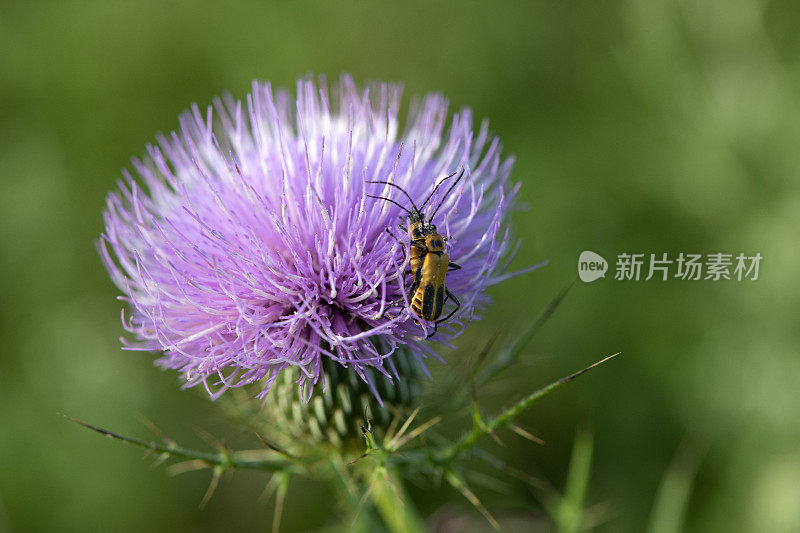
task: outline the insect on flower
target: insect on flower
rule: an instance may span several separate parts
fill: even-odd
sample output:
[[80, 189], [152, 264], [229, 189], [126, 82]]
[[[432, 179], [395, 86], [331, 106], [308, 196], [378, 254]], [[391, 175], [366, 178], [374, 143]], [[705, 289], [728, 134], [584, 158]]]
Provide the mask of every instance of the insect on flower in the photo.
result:
[[[422, 211], [444, 181], [456, 175], [456, 173], [451, 174], [442, 179], [418, 208], [407, 191], [398, 185], [387, 181], [368, 181], [367, 183], [388, 185], [397, 188], [408, 198], [412, 206], [411, 210], [387, 197], [368, 195], [369, 197], [388, 201], [398, 206], [408, 214], [407, 220], [409, 237], [409, 273], [414, 277], [408, 296], [411, 303], [410, 307], [415, 314], [424, 320], [434, 323], [434, 329], [428, 336], [435, 334], [440, 323], [445, 322], [455, 314], [461, 306], [458, 298], [446, 288], [446, 272], [456, 270], [461, 270], [461, 266], [450, 261], [450, 257], [445, 250], [445, 238], [438, 233], [436, 226], [432, 224], [433, 218], [441, 207], [448, 195], [460, 181], [464, 173], [463, 168], [458, 177], [445, 194], [440, 202], [427, 219]], [[448, 299], [454, 301], [455, 307], [445, 318], [439, 318]], [[407, 229], [400, 224], [400, 229]], [[394, 237], [387, 228], [387, 232]]]
[[[182, 373], [186, 387], [204, 386], [215, 399], [228, 388], [255, 385], [264, 399], [278, 377], [288, 373], [308, 400], [314, 391], [330, 386], [324, 379], [334, 367], [365, 382], [377, 397], [378, 374], [400, 383], [399, 351], [408, 353], [419, 366], [436, 351], [420, 337], [415, 319], [441, 321], [456, 301], [462, 305], [436, 333], [443, 342], [451, 341], [487, 308], [489, 287], [528, 270], [507, 270], [519, 247], [509, 220], [520, 184], [511, 181], [513, 159], [501, 156], [501, 141], [489, 132], [488, 121], [475, 128], [469, 108], [449, 114], [446, 98], [434, 93], [415, 101], [405, 127], [400, 128], [401, 89], [395, 84], [375, 83], [361, 87], [345, 74], [337, 83], [300, 79], [294, 92], [257, 81], [242, 100], [226, 94], [205, 111], [196, 105], [182, 115], [176, 132], [158, 137], [109, 195], [104, 215], [105, 230], [97, 246], [105, 265], [126, 304], [123, 326], [131, 334], [123, 340], [126, 349], [161, 352], [156, 364]], [[411, 234], [400, 248], [411, 255], [412, 272], [418, 279], [412, 298], [419, 293], [418, 310], [385, 317], [390, 302], [409, 298], [410, 278], [397, 269], [399, 245], [383, 232], [400, 215], [408, 219], [403, 229]], [[412, 198], [426, 198], [421, 211], [364, 198], [368, 186], [395, 200], [393, 185], [365, 185], [365, 181], [388, 178]], [[438, 197], [456, 181], [455, 175], [436, 190], [433, 178], [463, 167], [466, 176], [441, 203]], [[445, 241], [422, 211], [447, 228]], [[464, 267], [443, 277], [452, 267], [450, 254]]]

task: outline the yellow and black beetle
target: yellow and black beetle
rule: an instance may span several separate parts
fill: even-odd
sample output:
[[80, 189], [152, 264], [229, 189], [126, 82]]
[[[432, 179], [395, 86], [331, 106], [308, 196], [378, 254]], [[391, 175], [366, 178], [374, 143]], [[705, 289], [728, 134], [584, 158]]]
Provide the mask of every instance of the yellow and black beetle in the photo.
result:
[[[421, 208], [417, 208], [412, 198], [402, 187], [391, 182], [383, 181], [368, 181], [367, 183], [388, 185], [398, 189], [410, 200], [413, 210], [409, 209], [389, 198], [378, 196], [366, 195], [369, 197], [388, 201], [398, 206], [408, 214], [408, 227], [399, 226], [404, 230], [408, 230], [410, 240], [409, 255], [410, 273], [414, 277], [408, 296], [412, 311], [422, 319], [434, 323], [434, 329], [430, 336], [436, 333], [439, 324], [446, 321], [454, 315], [461, 306], [459, 300], [446, 287], [446, 272], [462, 269], [460, 266], [450, 261], [450, 257], [445, 250], [445, 238], [439, 234], [435, 225], [431, 224], [433, 218], [449, 194], [461, 179], [464, 173], [463, 169], [426, 222], [425, 217], [421, 210], [433, 196], [441, 183], [457, 174], [454, 173], [442, 179], [434, 188], [423, 203]], [[444, 318], [440, 318], [445, 304], [448, 299], [453, 301], [456, 307]], [[387, 229], [388, 234], [394, 235]]]

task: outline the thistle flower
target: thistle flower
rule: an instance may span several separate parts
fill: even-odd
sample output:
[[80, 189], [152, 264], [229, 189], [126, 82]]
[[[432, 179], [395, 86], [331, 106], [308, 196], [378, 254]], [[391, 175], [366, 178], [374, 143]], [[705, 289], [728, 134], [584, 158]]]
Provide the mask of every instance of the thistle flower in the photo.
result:
[[[445, 237], [451, 258], [464, 268], [447, 274], [447, 288], [461, 299], [461, 309], [431, 338], [446, 343], [458, 335], [488, 302], [485, 288], [506, 278], [505, 270], [514, 253], [507, 218], [519, 185], [509, 186], [512, 159], [501, 160], [499, 139], [490, 136], [486, 121], [475, 135], [470, 110], [461, 110], [448, 121], [446, 99], [431, 94], [414, 104], [403, 132], [398, 125], [399, 86], [385, 83], [360, 90], [348, 76], [329, 90], [325, 82], [298, 81], [297, 96], [256, 81], [244, 103], [227, 96], [215, 100], [205, 116], [196, 105], [180, 117], [180, 130], [147, 147], [147, 157], [132, 160], [138, 179], [124, 170], [116, 192], [109, 194], [104, 218], [106, 230], [97, 244], [106, 268], [131, 309], [122, 322], [136, 340], [123, 342], [128, 349], [164, 352], [156, 364], [185, 373], [186, 388], [202, 383], [214, 398], [228, 388], [260, 382], [262, 398], [283, 369], [296, 366], [304, 399], [308, 399], [323, 373], [323, 365], [336, 364], [351, 369], [375, 391], [372, 368], [390, 378], [398, 374], [392, 357], [401, 346], [419, 361], [434, 353], [426, 339], [432, 325], [418, 322], [403, 299], [410, 287], [403, 259], [409, 241], [396, 240], [384, 230], [396, 227], [404, 213], [400, 206], [366, 197], [381, 192], [381, 186], [366, 184], [371, 180], [388, 180], [404, 188], [414, 199], [426, 198], [440, 178], [464, 168], [465, 177], [446, 199], [437, 191], [434, 202], [444, 201], [434, 222]], [[402, 303], [386, 313], [398, 298]]]

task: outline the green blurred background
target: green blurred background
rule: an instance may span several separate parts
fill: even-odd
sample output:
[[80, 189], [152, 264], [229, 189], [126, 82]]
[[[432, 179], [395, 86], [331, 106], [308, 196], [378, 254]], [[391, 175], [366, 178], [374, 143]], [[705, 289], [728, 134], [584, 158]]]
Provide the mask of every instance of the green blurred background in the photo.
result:
[[[589, 248], [612, 260], [620, 252], [760, 252], [764, 257], [759, 281], [602, 281], [577, 285], [531, 345], [521, 367], [481, 393], [488, 413], [538, 386], [619, 350], [625, 354], [533, 407], [520, 424], [548, 442], [540, 447], [504, 432], [507, 448], [497, 451], [526, 472], [563, 487], [576, 428], [590, 427], [596, 436], [588, 500], [605, 520], [595, 530], [637, 532], [652, 526], [653, 506], [667, 471], [685, 476], [692, 489], [683, 527], [687, 531], [800, 532], [800, 295], [796, 289], [800, 219], [800, 4], [786, 0], [684, 1], [462, 3], [436, 7], [424, 2], [237, 3], [223, 7], [215, 2], [4, 2], [0, 8], [0, 266], [2, 282], [0, 384], [0, 531], [162, 531], [265, 530], [271, 522], [272, 504], [258, 500], [266, 479], [246, 471], [226, 479], [204, 512], [197, 508], [209, 480], [208, 472], [169, 477], [134, 449], [96, 437], [57, 415], [61, 412], [129, 434], [149, 436], [143, 416], [186, 443], [202, 448], [197, 426], [227, 437], [212, 405], [199, 393], [178, 391], [176, 375], [153, 368], [151, 355], [120, 351], [119, 301], [95, 251], [106, 191], [157, 132], [175, 129], [178, 114], [194, 101], [204, 106], [224, 90], [242, 98], [254, 77], [288, 87], [308, 72], [404, 82], [407, 97], [437, 90], [486, 118], [517, 161], [514, 174], [529, 210], [514, 215], [524, 245], [517, 266], [548, 258], [550, 266], [492, 289], [496, 303], [460, 342], [465, 346], [499, 329], [515, 331], [524, 325], [575, 276], [578, 253]], [[334, 507], [321, 486], [299, 481], [290, 488], [283, 526], [288, 531], [318, 529]], [[481, 530], [488, 526], [453, 489], [413, 489], [412, 499], [437, 522]], [[510, 482], [504, 491], [477, 490], [484, 502], [510, 529], [542, 516], [537, 499], [522, 483]], [[679, 449], [686, 459], [669, 466]]]

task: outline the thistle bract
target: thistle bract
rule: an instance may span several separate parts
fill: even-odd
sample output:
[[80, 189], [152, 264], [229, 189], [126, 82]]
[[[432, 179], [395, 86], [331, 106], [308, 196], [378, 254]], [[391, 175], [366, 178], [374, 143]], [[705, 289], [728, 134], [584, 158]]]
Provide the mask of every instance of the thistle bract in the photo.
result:
[[[486, 122], [474, 133], [471, 112], [463, 109], [448, 120], [446, 99], [432, 94], [414, 103], [404, 130], [398, 125], [399, 86], [378, 83], [362, 90], [345, 76], [329, 90], [325, 82], [298, 81], [296, 96], [257, 81], [244, 102], [225, 95], [204, 113], [195, 105], [180, 118], [180, 129], [147, 148], [147, 157], [132, 160], [137, 177], [125, 171], [118, 190], [108, 196], [99, 248], [108, 271], [130, 306], [122, 321], [135, 340], [123, 341], [128, 349], [163, 351], [157, 364], [184, 372], [187, 387], [203, 383], [214, 398], [228, 388], [259, 381], [262, 397], [282, 370], [296, 366], [305, 399], [323, 375], [323, 365], [341, 364], [371, 384], [376, 370], [390, 378], [397, 375], [392, 356], [401, 344], [418, 361], [434, 353], [427, 342], [432, 325], [418, 322], [406, 303], [411, 282], [403, 262], [408, 236], [392, 237], [385, 229], [396, 228], [406, 214], [398, 205], [366, 197], [370, 194], [391, 195], [392, 191], [365, 181], [386, 180], [403, 187], [418, 203], [430, 193], [440, 178], [464, 168], [466, 176], [446, 198], [433, 222], [447, 239], [447, 251], [463, 268], [447, 275], [446, 284], [463, 305], [432, 339], [446, 342], [461, 332], [487, 302], [485, 287], [501, 280], [512, 254], [507, 218], [517, 187], [507, 184], [513, 161], [501, 159], [498, 139], [489, 135]], [[445, 187], [434, 195], [432, 206], [442, 201]]]

